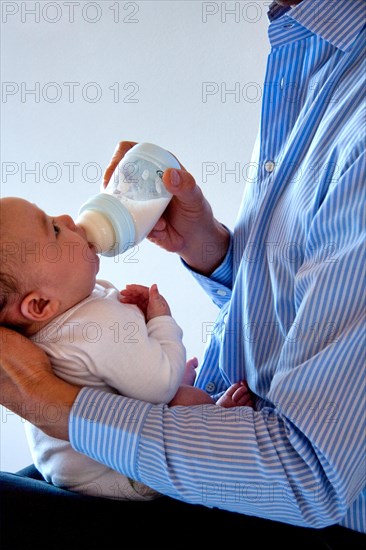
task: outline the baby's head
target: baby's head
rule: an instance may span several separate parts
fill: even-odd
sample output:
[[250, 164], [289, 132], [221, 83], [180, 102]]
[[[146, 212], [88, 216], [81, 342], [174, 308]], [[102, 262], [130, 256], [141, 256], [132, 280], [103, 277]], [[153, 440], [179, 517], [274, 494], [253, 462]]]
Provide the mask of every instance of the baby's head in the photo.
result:
[[7, 197], [0, 200], [0, 323], [16, 328], [28, 336], [34, 333], [51, 320], [88, 296], [93, 290], [99, 266], [99, 259], [93, 246], [88, 243], [84, 230], [76, 225], [70, 216], [65, 215], [54, 217], [47, 215], [34, 204], [19, 198]]

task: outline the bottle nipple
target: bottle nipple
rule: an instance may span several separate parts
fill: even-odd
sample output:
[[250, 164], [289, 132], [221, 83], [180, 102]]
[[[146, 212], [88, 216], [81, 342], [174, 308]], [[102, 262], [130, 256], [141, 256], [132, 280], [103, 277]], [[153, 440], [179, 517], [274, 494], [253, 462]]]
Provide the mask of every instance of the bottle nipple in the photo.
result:
[[76, 222], [76, 224], [81, 226], [85, 230], [88, 241], [96, 247], [98, 254], [104, 254], [109, 251], [114, 247], [116, 240], [115, 232], [111, 223], [106, 216], [104, 216], [101, 212], [90, 210], [86, 210], [81, 212]]
[[132, 217], [128, 210], [117, 198], [106, 193], [100, 193], [91, 197], [80, 208], [76, 224], [84, 228], [88, 241], [94, 245], [99, 253], [105, 256], [114, 256], [125, 251], [130, 247], [134, 245], [136, 234]]

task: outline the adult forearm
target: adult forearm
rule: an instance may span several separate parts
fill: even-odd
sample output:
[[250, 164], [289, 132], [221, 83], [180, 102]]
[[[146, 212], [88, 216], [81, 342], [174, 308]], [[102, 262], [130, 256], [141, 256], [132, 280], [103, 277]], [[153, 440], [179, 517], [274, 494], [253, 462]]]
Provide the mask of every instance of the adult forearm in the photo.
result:
[[229, 247], [230, 241], [229, 231], [215, 219], [212, 209], [192, 175], [185, 170], [168, 169], [164, 172], [163, 181], [168, 191], [172, 193], [173, 197], [167, 208], [148, 236], [151, 241], [168, 251], [177, 253], [192, 269], [204, 275], [210, 275], [223, 260]]
[[71, 408], [81, 388], [68, 384], [54, 375], [47, 357], [42, 350], [26, 338], [13, 331], [0, 327], [0, 404], [32, 423], [51, 436], [68, 440], [68, 420]]
[[49, 435], [56, 438], [65, 440], [69, 440], [68, 425], [70, 412], [74, 402], [81, 388], [76, 386], [71, 385], [51, 374], [47, 374], [41, 379], [38, 378], [33, 384], [27, 385], [24, 394], [24, 398], [20, 405], [20, 409], [18, 414], [36, 426]]
[[[111, 394], [105, 394], [92, 388], [84, 388], [80, 395], [71, 424], [71, 443], [74, 449], [100, 461], [113, 469], [140, 481], [164, 494], [190, 502], [309, 527], [322, 527], [340, 521], [344, 514], [344, 502], [323, 472], [322, 465], [305, 440], [302, 448], [303, 456], [287, 436], [286, 422], [273, 412], [268, 418], [268, 412], [259, 413], [248, 407], [226, 409], [213, 404], [190, 407], [169, 407], [142, 402]], [[258, 449], [258, 437], [265, 452]]]
[[216, 220], [214, 218], [210, 227], [205, 226], [201, 227], [199, 231], [186, 248], [181, 251], [180, 255], [190, 268], [204, 275], [209, 276], [222, 262], [228, 250], [230, 239], [230, 235], [227, 229]]

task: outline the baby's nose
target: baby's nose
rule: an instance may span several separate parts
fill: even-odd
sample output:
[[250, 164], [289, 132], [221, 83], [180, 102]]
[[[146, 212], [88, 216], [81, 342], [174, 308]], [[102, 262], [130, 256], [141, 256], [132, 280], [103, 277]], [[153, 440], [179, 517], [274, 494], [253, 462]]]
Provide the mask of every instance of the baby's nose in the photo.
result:
[[67, 215], [62, 215], [57, 218], [57, 219], [59, 222], [65, 225], [70, 229], [74, 231], [76, 230], [76, 226], [71, 216]]

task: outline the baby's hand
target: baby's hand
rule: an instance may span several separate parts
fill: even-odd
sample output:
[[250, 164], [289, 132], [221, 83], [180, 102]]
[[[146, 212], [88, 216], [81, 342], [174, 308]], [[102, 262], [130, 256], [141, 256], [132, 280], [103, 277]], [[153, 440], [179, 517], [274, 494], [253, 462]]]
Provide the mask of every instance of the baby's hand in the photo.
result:
[[127, 285], [125, 289], [120, 292], [121, 302], [126, 303], [134, 304], [138, 306], [144, 314], [146, 322], [155, 317], [163, 315], [171, 315], [169, 306], [163, 296], [159, 292], [156, 284], [152, 285], [150, 288], [142, 285], [133, 284], [131, 285]]
[[228, 408], [240, 406], [247, 406], [253, 408], [253, 403], [250, 391], [246, 382], [242, 381], [236, 383], [229, 387], [223, 395], [217, 400], [216, 404], [225, 408]]
[[148, 321], [155, 317], [166, 315], [171, 315], [170, 307], [164, 297], [159, 293], [157, 285], [153, 284], [149, 290], [149, 299], [147, 309], [146, 320]]
[[191, 357], [186, 363], [186, 367], [184, 376], [182, 382], [183, 385], [186, 385], [193, 386], [194, 382], [196, 378], [196, 369], [198, 366], [198, 359], [195, 357]]

